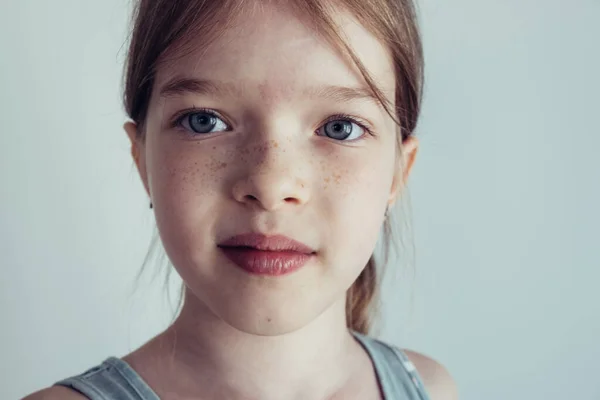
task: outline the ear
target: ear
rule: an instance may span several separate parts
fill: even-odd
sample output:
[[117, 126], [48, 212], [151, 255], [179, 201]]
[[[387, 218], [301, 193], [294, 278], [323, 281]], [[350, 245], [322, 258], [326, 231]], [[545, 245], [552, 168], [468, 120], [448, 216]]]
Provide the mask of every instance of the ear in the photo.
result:
[[139, 137], [138, 132], [138, 126], [133, 122], [126, 122], [123, 127], [129, 138], [131, 143], [131, 154], [133, 158], [141, 178], [142, 182], [147, 193], [149, 197], [151, 197], [148, 183], [146, 165], [145, 148], [145, 144], [143, 140]]
[[415, 160], [419, 144], [417, 137], [411, 136], [404, 140], [401, 146], [401, 156], [396, 164], [396, 169], [388, 201], [389, 206], [393, 205], [402, 191], [407, 182]]

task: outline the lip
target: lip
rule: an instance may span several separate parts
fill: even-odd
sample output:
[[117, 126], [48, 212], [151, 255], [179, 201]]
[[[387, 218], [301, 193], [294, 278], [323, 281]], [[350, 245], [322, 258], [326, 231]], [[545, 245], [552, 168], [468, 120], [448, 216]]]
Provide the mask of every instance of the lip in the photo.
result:
[[285, 236], [279, 235], [269, 236], [257, 233], [248, 233], [234, 236], [217, 245], [222, 250], [226, 257], [239, 267], [252, 274], [263, 275], [278, 276], [288, 274], [296, 271], [306, 264], [309, 260], [315, 256], [315, 250], [309, 246]]

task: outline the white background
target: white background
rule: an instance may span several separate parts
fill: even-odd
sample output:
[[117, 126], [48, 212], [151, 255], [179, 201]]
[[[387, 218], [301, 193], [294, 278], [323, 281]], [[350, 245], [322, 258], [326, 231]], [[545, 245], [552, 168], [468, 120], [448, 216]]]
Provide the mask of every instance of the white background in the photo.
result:
[[[417, 133], [422, 143], [410, 184], [414, 241], [416, 245], [416, 274], [399, 273], [387, 282], [384, 339], [432, 356], [447, 366], [458, 383], [461, 400], [545, 399], [600, 400], [600, 245], [600, 168], [598, 158], [600, 151], [600, 2], [596, 0], [429, 0], [420, 2], [426, 58], [426, 87], [422, 118]], [[131, 296], [133, 278], [141, 266], [154, 230], [152, 214], [130, 157], [128, 143], [121, 126], [125, 120], [120, 101], [121, 66], [124, 58], [129, 7], [127, 0], [1, 0], [0, 11], [0, 399], [15, 399], [97, 364], [109, 355], [123, 356], [166, 327], [172, 312], [162, 289], [162, 273], [152, 282], [153, 260], [137, 291]]]

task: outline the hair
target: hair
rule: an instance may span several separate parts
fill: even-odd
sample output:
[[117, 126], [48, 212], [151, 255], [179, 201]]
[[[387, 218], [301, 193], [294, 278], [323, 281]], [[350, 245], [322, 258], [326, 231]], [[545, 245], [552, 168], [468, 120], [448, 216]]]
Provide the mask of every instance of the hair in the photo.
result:
[[[414, 134], [420, 110], [422, 98], [424, 62], [414, 0], [286, 0], [314, 29], [356, 65], [370, 89], [397, 124], [399, 150], [403, 141]], [[242, 11], [247, 12], [247, 7], [260, 7], [266, 0], [135, 0], [132, 18], [132, 29], [124, 73], [124, 106], [128, 116], [138, 125], [138, 139], [145, 141], [145, 123], [156, 74], [159, 68], [193, 51], [193, 39], [200, 36], [211, 41], [230, 26], [229, 22]], [[375, 84], [362, 63], [343, 38], [332, 17], [333, 7], [340, 7], [349, 12], [368, 30], [386, 46], [393, 62], [396, 79], [396, 88], [393, 105]], [[351, 329], [364, 334], [368, 334], [379, 306], [380, 277], [392, 246], [393, 225], [387, 217], [383, 227], [383, 243], [385, 256], [381, 261], [373, 255], [347, 293], [346, 307], [347, 325]], [[182, 306], [185, 288], [183, 283], [178, 308]]]

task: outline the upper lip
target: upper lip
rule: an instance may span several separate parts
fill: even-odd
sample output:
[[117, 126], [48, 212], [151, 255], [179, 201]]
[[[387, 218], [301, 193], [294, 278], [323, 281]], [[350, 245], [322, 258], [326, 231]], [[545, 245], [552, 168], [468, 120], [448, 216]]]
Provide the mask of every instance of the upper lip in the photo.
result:
[[308, 254], [312, 254], [316, 251], [309, 246], [283, 235], [266, 235], [258, 233], [244, 233], [246, 234], [235, 235], [217, 245], [220, 247], [247, 247], [265, 251], [290, 251]]

